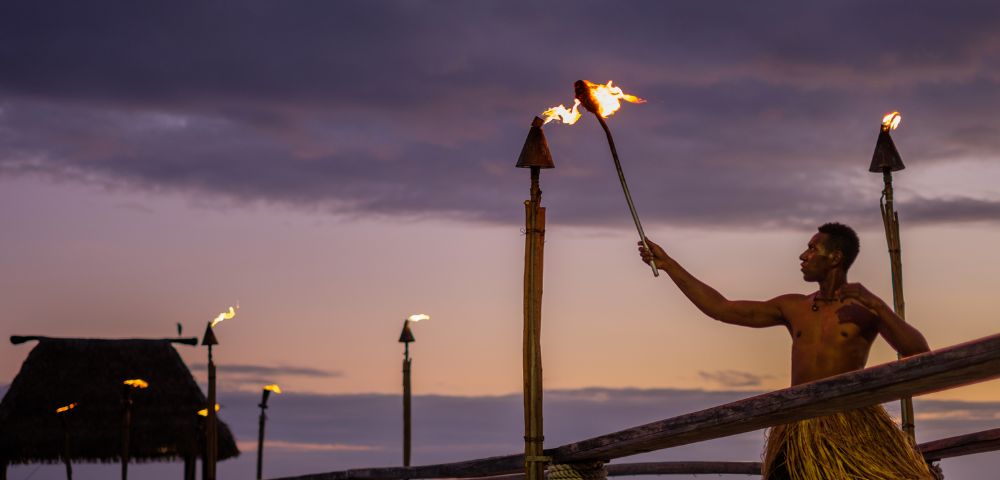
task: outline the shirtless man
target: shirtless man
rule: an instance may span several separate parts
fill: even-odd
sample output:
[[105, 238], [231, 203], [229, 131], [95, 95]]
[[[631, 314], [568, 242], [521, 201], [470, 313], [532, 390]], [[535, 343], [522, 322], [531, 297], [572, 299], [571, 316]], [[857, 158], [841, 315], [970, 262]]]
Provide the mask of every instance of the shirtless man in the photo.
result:
[[[655, 261], [656, 266], [667, 273], [685, 296], [706, 315], [721, 322], [755, 328], [785, 326], [792, 338], [791, 370], [791, 385], [797, 385], [864, 368], [874, 339], [880, 334], [902, 357], [929, 351], [928, 345], [921, 332], [905, 322], [883, 301], [859, 283], [847, 283], [847, 272], [859, 252], [859, 239], [853, 229], [841, 224], [828, 222], [810, 240], [806, 249], [799, 257], [804, 281], [818, 283], [819, 290], [810, 294], [786, 294], [764, 301], [730, 300], [688, 272], [658, 245], [647, 240], [649, 251], [639, 241], [639, 251], [643, 262]], [[784, 463], [783, 454], [778, 451], [780, 463]]]

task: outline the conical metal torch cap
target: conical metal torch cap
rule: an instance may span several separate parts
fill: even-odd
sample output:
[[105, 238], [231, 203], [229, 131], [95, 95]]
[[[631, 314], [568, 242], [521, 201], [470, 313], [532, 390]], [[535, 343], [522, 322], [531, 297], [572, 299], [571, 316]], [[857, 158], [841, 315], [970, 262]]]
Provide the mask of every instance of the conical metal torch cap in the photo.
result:
[[554, 163], [543, 132], [542, 127], [544, 121], [540, 118], [536, 116], [532, 123], [516, 165], [519, 168], [528, 168], [532, 167], [543, 168], [554, 168]]
[[904, 169], [905, 167], [888, 130], [881, 127], [877, 140], [875, 149], [869, 171], [877, 173], [887, 171], [892, 172]]
[[202, 341], [201, 345], [215, 345], [219, 344], [218, 340], [217, 340], [210, 322], [206, 325], [206, 329]]
[[408, 320], [404, 320], [403, 328], [399, 338], [399, 343], [410, 343], [416, 341], [409, 326], [410, 322]]

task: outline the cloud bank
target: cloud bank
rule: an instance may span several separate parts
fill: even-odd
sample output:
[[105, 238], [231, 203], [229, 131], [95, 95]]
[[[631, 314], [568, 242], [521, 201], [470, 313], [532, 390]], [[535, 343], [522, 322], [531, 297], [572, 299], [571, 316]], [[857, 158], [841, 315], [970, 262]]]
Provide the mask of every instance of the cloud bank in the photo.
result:
[[[614, 80], [650, 102], [626, 106], [611, 122], [639, 209], [648, 223], [745, 227], [814, 225], [829, 219], [878, 224], [870, 204], [881, 188], [867, 171], [880, 116], [893, 108], [904, 112], [904, 127], [895, 135], [911, 170], [952, 160], [1000, 158], [1000, 124], [992, 106], [1000, 103], [1000, 6], [992, 2], [844, 2], [813, 6], [788, 0], [763, 6], [734, 2], [711, 4], [641, 1], [619, 6], [610, 22], [601, 2], [298, 2], [290, 5], [254, 0], [237, 3], [138, 5], [115, 1], [4, 5], [0, 23], [0, 175], [34, 175], [157, 192], [179, 192], [227, 202], [277, 204], [347, 216], [430, 217], [482, 222], [516, 222], [527, 187], [526, 173], [512, 169], [532, 116], [550, 105], [569, 102], [574, 79]], [[628, 218], [601, 133], [592, 118], [573, 127], [546, 126], [557, 168], [542, 177], [554, 221], [584, 225], [627, 225]], [[912, 216], [916, 223], [995, 221], [999, 198], [966, 198], [944, 186], [945, 193], [920, 198]]]

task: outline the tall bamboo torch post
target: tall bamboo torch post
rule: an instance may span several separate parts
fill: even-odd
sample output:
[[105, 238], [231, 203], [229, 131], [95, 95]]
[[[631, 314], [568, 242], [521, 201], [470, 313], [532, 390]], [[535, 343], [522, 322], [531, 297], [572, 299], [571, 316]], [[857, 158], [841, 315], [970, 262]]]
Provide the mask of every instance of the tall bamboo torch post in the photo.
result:
[[208, 390], [205, 437], [206, 445], [203, 463], [203, 480], [216, 480], [216, 465], [218, 445], [217, 438], [217, 414], [214, 407], [216, 403], [216, 369], [213, 357], [213, 346], [219, 343], [213, 331], [213, 322], [208, 322], [201, 344], [208, 347], [208, 362], [207, 366], [208, 376]]
[[407, 317], [404, 321], [402, 330], [398, 341], [404, 344], [404, 357], [402, 366], [403, 380], [403, 466], [406, 467], [410, 466], [411, 453], [411, 430], [412, 426], [411, 405], [411, 359], [409, 355], [409, 344], [416, 341], [410, 328], [410, 323], [431, 318], [427, 315], [423, 314], [415, 314]]
[[207, 324], [201, 345], [208, 346], [208, 391], [206, 423], [206, 445], [205, 458], [203, 464], [203, 480], [215, 480], [218, 451], [218, 427], [216, 391], [216, 368], [214, 363], [212, 346], [219, 344], [214, 332], [214, 327], [223, 321], [234, 318], [239, 305], [235, 307], [230, 306], [227, 312], [222, 312]]
[[128, 466], [130, 459], [130, 442], [132, 407], [133, 403], [132, 396], [132, 390], [148, 388], [148, 383], [142, 379], [130, 379], [123, 382], [123, 412], [121, 438], [121, 476], [122, 480], [127, 480], [128, 476]]
[[256, 472], [256, 480], [262, 480], [262, 464], [264, 441], [264, 435], [266, 419], [266, 413], [268, 399], [271, 393], [281, 394], [282, 392], [279, 386], [274, 384], [263, 387], [262, 392], [262, 399], [259, 405], [260, 409], [258, 442]]
[[71, 441], [68, 414], [79, 404], [75, 402], [56, 409], [56, 413], [59, 417], [64, 435], [63, 450], [62, 455], [65, 466], [67, 480], [72, 480], [71, 451]]
[[[901, 170], [905, 168], [900, 155], [889, 133], [898, 127], [901, 119], [899, 112], [892, 112], [883, 118], [869, 171], [875, 173], [882, 172], [884, 187], [880, 201], [880, 209], [886, 236], [890, 261], [894, 310], [899, 317], [905, 320], [905, 306], [903, 294], [901, 252], [899, 232], [898, 213], [894, 210], [893, 197], [892, 172]], [[911, 397], [903, 397], [901, 403], [902, 427], [911, 440], [915, 441], [914, 411]]]
[[523, 363], [525, 442], [525, 470], [527, 480], [543, 480], [547, 460], [544, 456], [544, 445], [542, 399], [542, 364], [540, 340], [544, 239], [546, 210], [541, 205], [541, 191], [539, 185], [540, 169], [555, 168], [542, 128], [544, 121], [535, 116], [516, 165], [519, 168], [530, 168], [530, 199], [524, 202], [526, 219], [525, 228], [525, 249], [523, 323]]

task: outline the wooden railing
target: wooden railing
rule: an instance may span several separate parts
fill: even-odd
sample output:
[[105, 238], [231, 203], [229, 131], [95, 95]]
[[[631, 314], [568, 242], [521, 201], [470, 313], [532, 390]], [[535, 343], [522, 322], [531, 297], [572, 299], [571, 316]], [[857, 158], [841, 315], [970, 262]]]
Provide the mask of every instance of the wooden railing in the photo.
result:
[[[641, 453], [709, 440], [894, 400], [958, 387], [1000, 377], [1000, 334], [853, 372], [748, 398], [727, 404], [544, 450], [554, 463], [608, 461]], [[284, 478], [279, 480], [311, 480], [429, 478], [466, 478], [504, 475], [522, 472], [524, 464], [522, 453], [460, 462], [422, 466], [357, 469]], [[931, 442], [919, 446], [927, 459], [938, 459], [1000, 449], [1000, 428]], [[747, 469], [761, 468], [752, 462], [704, 462], [742, 471], [702, 471], [698, 473], [737, 473], [754, 474]], [[660, 462], [660, 468], [675, 468], [681, 463], [691, 466], [698, 462]], [[615, 465], [608, 465], [610, 476]], [[689, 470], [675, 473], [696, 473]]]

